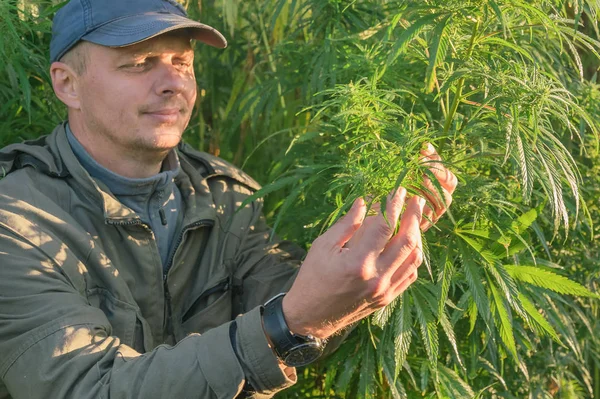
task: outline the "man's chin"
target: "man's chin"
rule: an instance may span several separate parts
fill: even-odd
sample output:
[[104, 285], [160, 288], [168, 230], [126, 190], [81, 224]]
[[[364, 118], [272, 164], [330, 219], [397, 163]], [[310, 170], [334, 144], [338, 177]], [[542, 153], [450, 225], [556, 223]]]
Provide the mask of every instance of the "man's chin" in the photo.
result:
[[174, 137], [171, 139], [164, 139], [164, 138], [152, 140], [138, 140], [137, 142], [131, 143], [130, 142], [129, 151], [134, 152], [146, 157], [157, 158], [155, 157], [161, 158], [165, 156], [174, 148], [178, 145], [181, 140]]
[[152, 140], [151, 146], [158, 150], [169, 150], [177, 146], [180, 142], [182, 138], [183, 130], [179, 128], [172, 126], [174, 127], [158, 129], [156, 130]]

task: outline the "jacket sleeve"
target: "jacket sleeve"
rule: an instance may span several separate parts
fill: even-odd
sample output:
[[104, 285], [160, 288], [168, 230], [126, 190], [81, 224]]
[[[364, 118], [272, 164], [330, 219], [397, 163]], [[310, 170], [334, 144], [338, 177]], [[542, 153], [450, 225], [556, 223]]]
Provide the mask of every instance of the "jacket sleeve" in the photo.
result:
[[[306, 254], [304, 250], [292, 242], [279, 239], [267, 224], [263, 215], [261, 201], [255, 201], [247, 206], [252, 209], [252, 216], [249, 220], [249, 226], [245, 226], [243, 230], [247, 232], [242, 239], [234, 261], [238, 271], [238, 277], [242, 282], [242, 291], [240, 308], [238, 313], [244, 313], [251, 309], [263, 304], [269, 299], [282, 292], [287, 292], [293, 283], [302, 261]], [[353, 329], [353, 326], [328, 339], [326, 348], [323, 356], [327, 356], [337, 349]], [[256, 367], [242, 362], [242, 366], [249, 381], [253, 386], [262, 389], [260, 376], [256, 374]], [[250, 342], [238, 337], [238, 351], [243, 352], [249, 346]], [[244, 192], [240, 188], [234, 192]], [[243, 201], [243, 197], [239, 202]]]
[[256, 201], [249, 205], [253, 208], [252, 217], [249, 223], [249, 227], [244, 227], [245, 234], [242, 239], [234, 260], [237, 270], [237, 276], [243, 283], [242, 298], [243, 308], [240, 313], [248, 311], [256, 306], [264, 304], [267, 300], [282, 292], [287, 292], [291, 286], [299, 269], [301, 262], [305, 255], [305, 251], [295, 244], [272, 235], [273, 231], [266, 223], [262, 211], [262, 205], [260, 201]]
[[259, 384], [265, 390], [256, 397], [270, 397], [272, 393], [294, 383], [281, 370], [264, 337], [258, 308], [251, 310], [236, 319], [237, 333], [246, 349], [242, 354], [235, 354], [230, 337], [230, 323], [215, 328], [202, 335], [191, 334], [174, 346], [162, 345], [143, 355], [123, 344], [112, 334], [112, 328], [103, 311], [90, 305], [85, 297], [54, 260], [67, 254], [66, 250], [51, 255], [8, 229], [0, 229], [0, 379], [13, 399], [80, 398], [233, 398], [242, 390], [245, 380], [242, 364], [262, 363], [254, 368]]

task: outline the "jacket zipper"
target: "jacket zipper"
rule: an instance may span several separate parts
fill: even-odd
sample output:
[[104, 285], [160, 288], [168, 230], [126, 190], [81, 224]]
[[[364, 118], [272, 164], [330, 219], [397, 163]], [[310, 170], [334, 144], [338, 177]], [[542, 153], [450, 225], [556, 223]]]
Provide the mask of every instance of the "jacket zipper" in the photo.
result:
[[163, 226], [167, 226], [168, 222], [165, 211], [164, 212], [163, 201], [163, 192], [161, 189], [158, 193], [158, 199], [157, 197], [159, 207], [158, 211], [161, 223]]
[[[182, 230], [175, 245], [166, 267], [163, 272], [163, 286], [165, 305], [165, 328], [167, 332], [167, 336], [173, 336], [174, 332], [172, 320], [172, 313], [171, 300], [172, 300], [168, 286], [168, 274], [177, 251], [183, 239], [184, 234], [190, 230], [199, 227], [210, 226], [210, 227], [214, 226], [214, 221], [209, 219], [203, 219], [186, 225]], [[135, 220], [123, 221], [117, 221], [107, 220], [107, 224], [114, 225], [121, 225], [125, 226], [142, 225], [150, 232], [153, 233], [150, 227], [139, 219], [133, 219]]]
[[167, 276], [177, 251], [183, 239], [184, 234], [190, 230], [199, 227], [210, 227], [214, 226], [214, 221], [210, 219], [203, 219], [187, 225], [182, 229], [182, 230], [174, 247], [170, 257], [168, 261], [167, 266], [164, 271], [164, 275], [163, 276], [166, 281]]
[[166, 306], [165, 313], [165, 327], [167, 332], [167, 336], [173, 336], [174, 332], [172, 320], [172, 314], [171, 297], [168, 285], [168, 273], [171, 267], [173, 261], [185, 234], [192, 229], [200, 227], [210, 227], [214, 226], [214, 221], [209, 219], [203, 219], [187, 225], [183, 228], [174, 247], [166, 267], [163, 274], [164, 297]]
[[105, 221], [107, 222], [106, 223], [110, 225], [125, 225], [129, 226], [136, 225], [142, 225], [148, 229], [149, 230], [151, 230], [147, 224], [143, 223], [140, 219], [136, 219], [127, 221], [114, 221], [109, 219]]

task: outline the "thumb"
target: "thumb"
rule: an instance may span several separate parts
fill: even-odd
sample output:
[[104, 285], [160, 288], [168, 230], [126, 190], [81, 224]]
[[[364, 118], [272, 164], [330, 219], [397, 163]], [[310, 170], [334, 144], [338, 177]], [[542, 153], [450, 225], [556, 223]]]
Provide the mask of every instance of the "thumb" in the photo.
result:
[[329, 247], [342, 247], [347, 243], [362, 224], [366, 214], [366, 208], [364, 200], [362, 198], [358, 198], [353, 204], [349, 211], [329, 229], [322, 235]]

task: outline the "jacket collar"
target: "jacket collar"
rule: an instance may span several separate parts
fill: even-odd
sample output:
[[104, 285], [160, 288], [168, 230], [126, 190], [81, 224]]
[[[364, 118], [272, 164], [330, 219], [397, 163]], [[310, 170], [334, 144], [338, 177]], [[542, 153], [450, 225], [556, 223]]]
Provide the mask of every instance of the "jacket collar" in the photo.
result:
[[[66, 122], [56, 127], [52, 134], [34, 140], [8, 146], [0, 151], [0, 178], [13, 171], [25, 167], [33, 167], [40, 172], [53, 177], [65, 179], [70, 178], [75, 179], [83, 195], [103, 209], [103, 215], [106, 222], [114, 224], [138, 222], [139, 218], [134, 211], [120, 203], [103, 183], [92, 178], [79, 162], [72, 150], [65, 131]], [[207, 219], [214, 220], [216, 213], [215, 206], [208, 183], [211, 178], [224, 176], [232, 179], [246, 186], [252, 190], [258, 190], [261, 186], [241, 170], [221, 159], [192, 149], [189, 145], [181, 143], [177, 149], [182, 169], [175, 181], [181, 192], [185, 205], [185, 214], [184, 225]], [[191, 160], [197, 161], [192, 165]]]
[[72, 150], [67, 138], [66, 129], [66, 121], [56, 128], [52, 134], [47, 139], [51, 151], [57, 155], [59, 165], [61, 170], [66, 170], [69, 176], [77, 181], [77, 186], [83, 191], [82, 194], [92, 201], [103, 208], [103, 213], [104, 217], [107, 222], [112, 222], [133, 221], [138, 219], [135, 213], [129, 208], [124, 206], [113, 196], [105, 185], [101, 182], [92, 178], [89, 174], [79, 162]]

